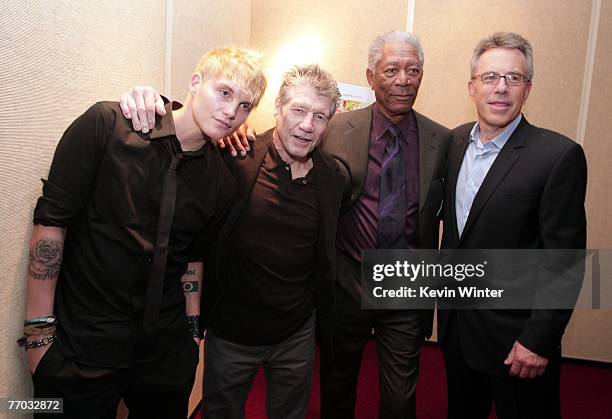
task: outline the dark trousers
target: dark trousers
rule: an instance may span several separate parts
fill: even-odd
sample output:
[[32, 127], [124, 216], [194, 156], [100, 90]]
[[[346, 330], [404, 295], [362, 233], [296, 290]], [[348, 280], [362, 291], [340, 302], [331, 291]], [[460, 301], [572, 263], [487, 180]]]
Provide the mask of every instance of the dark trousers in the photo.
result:
[[267, 383], [266, 414], [269, 419], [301, 419], [305, 417], [311, 388], [315, 349], [315, 317], [314, 312], [304, 326], [284, 341], [277, 344], [256, 346], [243, 345], [221, 339], [209, 331], [206, 338], [203, 411], [203, 417], [207, 419], [244, 419], [244, 406], [256, 375], [260, 367], [264, 368]]
[[448, 419], [487, 419], [493, 406], [499, 419], [561, 419], [560, 404], [560, 355], [551, 358], [544, 374], [536, 379], [520, 379], [509, 376], [501, 377], [476, 370], [469, 365], [464, 358], [460, 340], [452, 317], [445, 330], [444, 338], [441, 344], [445, 362], [448, 388]]
[[[42, 358], [33, 376], [35, 398], [63, 398], [65, 418], [94, 418], [115, 419], [119, 401], [123, 398], [129, 410], [129, 418], [186, 419], [188, 412], [188, 402], [195, 376], [196, 368], [199, 358], [199, 350], [192, 338], [186, 335], [185, 339], [175, 343], [161, 359], [146, 363], [138, 363], [128, 368], [105, 368], [83, 365], [64, 356], [55, 345], [52, 345]], [[57, 418], [59, 415], [41, 415], [35, 417]]]
[[321, 358], [321, 418], [326, 419], [354, 419], [357, 383], [364, 348], [374, 328], [378, 355], [380, 390], [379, 418], [384, 419], [398, 418], [407, 419], [416, 417], [416, 388], [419, 366], [419, 357], [424, 337], [420, 310], [362, 310], [358, 294], [342, 285], [351, 280], [357, 281], [360, 273], [360, 265], [339, 256], [337, 260], [339, 282], [336, 288], [336, 312], [333, 318], [319, 315], [319, 331]]

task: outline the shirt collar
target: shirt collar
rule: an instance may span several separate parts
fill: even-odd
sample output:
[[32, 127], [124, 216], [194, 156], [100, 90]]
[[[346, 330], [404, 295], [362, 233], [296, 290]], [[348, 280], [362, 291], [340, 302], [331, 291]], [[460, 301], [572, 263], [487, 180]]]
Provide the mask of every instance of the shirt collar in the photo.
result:
[[[372, 129], [373, 137], [374, 141], [379, 141], [386, 133], [389, 127], [393, 124], [383, 112], [379, 108], [377, 103], [373, 106]], [[403, 140], [407, 142], [410, 127], [413, 116], [413, 110], [411, 109], [402, 119], [397, 125], [402, 133]]]
[[[268, 150], [264, 159], [264, 164], [267, 170], [272, 171], [281, 168], [290, 167], [281, 157], [272, 140], [268, 145]], [[305, 177], [299, 179], [305, 179], [309, 183], [316, 183], [316, 166], [314, 158], [313, 160], [313, 168], [311, 168]], [[312, 151], [311, 155], [317, 152], [316, 148]]]
[[[506, 143], [514, 132], [519, 124], [522, 118], [522, 114], [519, 114], [506, 128], [503, 132], [489, 142], [488, 144], [491, 144], [497, 148], [501, 150]], [[470, 141], [475, 143], [477, 145], [481, 145], [480, 136], [480, 127], [479, 122], [476, 122], [470, 133]]]
[[[154, 128], [149, 135], [149, 139], [152, 140], [160, 139], [168, 137], [174, 137], [176, 142], [180, 145], [180, 141], [176, 137], [176, 131], [172, 112], [181, 108], [184, 106], [180, 102], [174, 101], [170, 102], [166, 98], [162, 97], [165, 103], [164, 107], [167, 114], [161, 117], [156, 117], [156, 123]], [[188, 157], [197, 157], [204, 154], [206, 149], [210, 149], [218, 155], [218, 151], [212, 141], [207, 141], [200, 149], [191, 151], [183, 151], [182, 154]], [[209, 144], [213, 145], [210, 147], [205, 147]]]
[[283, 166], [283, 167], [288, 165], [280, 156], [274, 144], [274, 139], [272, 138], [268, 145], [268, 151], [266, 155], [264, 160], [265, 166], [268, 170], [273, 170], [279, 167]]
[[180, 109], [183, 105], [181, 103], [174, 101], [170, 102], [166, 102], [164, 106], [167, 114], [163, 116], [156, 119], [155, 127], [150, 134], [150, 139], [156, 139], [171, 136], [176, 136], [176, 132], [172, 112], [174, 110]]

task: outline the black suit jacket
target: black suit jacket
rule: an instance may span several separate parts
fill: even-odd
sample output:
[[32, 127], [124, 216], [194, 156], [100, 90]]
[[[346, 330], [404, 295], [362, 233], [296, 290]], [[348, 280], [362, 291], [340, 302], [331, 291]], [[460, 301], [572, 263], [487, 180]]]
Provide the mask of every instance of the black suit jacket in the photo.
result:
[[[450, 139], [450, 131], [446, 128], [415, 111], [419, 143], [420, 192], [419, 201], [419, 229], [420, 247], [426, 249], [437, 249], [439, 241], [439, 216], [441, 212], [444, 189], [444, 177], [448, 147]], [[373, 105], [362, 109], [335, 115], [330, 122], [329, 127], [323, 140], [322, 148], [336, 159], [345, 178], [346, 199], [342, 211], [348, 211], [359, 199], [365, 180], [367, 169]], [[423, 326], [427, 337], [431, 334], [433, 319], [433, 310], [423, 310]], [[347, 287], [354, 284], [342, 284]]]
[[[215, 257], [210, 259], [205, 267], [201, 312], [201, 328], [207, 328], [213, 318], [215, 308], [222, 296], [224, 286], [223, 281], [223, 267], [239, 262], [240, 255], [230, 254], [229, 240], [231, 240], [232, 232], [249, 199], [272, 138], [273, 128], [257, 136], [256, 141], [250, 144], [250, 152], [243, 158], [228, 159], [228, 165], [236, 180], [237, 192], [227, 218], [220, 232]], [[315, 259], [315, 275], [317, 310], [333, 310], [333, 298], [335, 263], [334, 253], [336, 232], [342, 200], [344, 180], [335, 161], [317, 148], [311, 154], [317, 174], [317, 187], [320, 225]]]
[[[585, 156], [580, 145], [557, 133], [530, 125], [524, 117], [500, 152], [486, 176], [474, 200], [462, 236], [458, 234], [455, 206], [457, 179], [474, 122], [455, 128], [449, 150], [444, 228], [442, 247], [448, 249], [583, 249], [586, 245], [586, 219], [584, 205], [587, 173]], [[458, 327], [464, 357], [473, 368], [506, 377], [509, 369], [502, 363], [516, 340], [538, 355], [549, 356], [559, 353], [561, 337], [571, 315], [571, 310], [457, 310], [449, 327]], [[450, 312], [439, 310], [439, 339], [443, 345]]]

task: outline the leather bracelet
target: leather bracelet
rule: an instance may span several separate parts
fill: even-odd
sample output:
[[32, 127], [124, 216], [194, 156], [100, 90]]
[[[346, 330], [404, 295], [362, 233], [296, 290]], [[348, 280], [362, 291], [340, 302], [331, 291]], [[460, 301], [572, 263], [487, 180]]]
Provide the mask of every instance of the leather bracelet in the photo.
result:
[[28, 336], [39, 335], [50, 335], [56, 333], [56, 323], [52, 324], [46, 324], [28, 325], [24, 326], [24, 335]]

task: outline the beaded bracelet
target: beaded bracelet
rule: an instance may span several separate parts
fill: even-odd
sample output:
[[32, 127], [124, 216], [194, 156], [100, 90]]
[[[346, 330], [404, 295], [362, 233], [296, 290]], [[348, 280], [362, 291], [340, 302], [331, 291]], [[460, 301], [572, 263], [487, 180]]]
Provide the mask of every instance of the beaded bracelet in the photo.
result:
[[187, 325], [189, 330], [192, 334], [193, 337], [198, 337], [199, 335], [199, 315], [196, 315], [192, 316], [188, 316], [187, 319]]
[[28, 342], [25, 336], [19, 339], [17, 342], [19, 346], [24, 347], [26, 351], [29, 349], [45, 346], [51, 343], [56, 339], [56, 335], [50, 335], [44, 337], [41, 339]]

